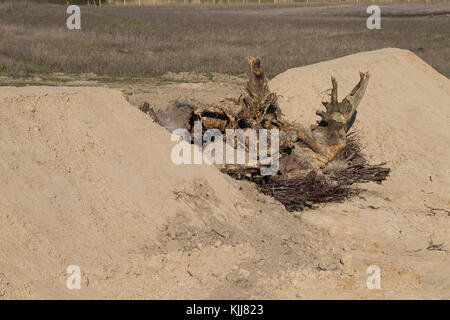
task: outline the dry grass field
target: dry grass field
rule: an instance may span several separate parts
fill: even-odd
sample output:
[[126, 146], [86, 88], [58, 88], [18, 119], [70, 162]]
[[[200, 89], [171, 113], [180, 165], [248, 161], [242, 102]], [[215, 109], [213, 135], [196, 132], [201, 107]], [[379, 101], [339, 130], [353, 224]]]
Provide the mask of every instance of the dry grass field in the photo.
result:
[[288, 69], [335, 58], [358, 52], [390, 47], [397, 47], [411, 50], [444, 75], [450, 76], [450, 3], [381, 4], [382, 11], [381, 30], [370, 30], [366, 28], [367, 4], [356, 5], [316, 4], [288, 6], [284, 5], [176, 6], [153, 7], [117, 6], [81, 6], [81, 30], [67, 30], [66, 25], [66, 6], [15, 1], [2, 1], [0, 5], [0, 71], [0, 75], [24, 78], [53, 73], [81, 74], [91, 73], [101, 76], [118, 78], [153, 77], [169, 72], [194, 72], [207, 73], [214, 72], [238, 75], [246, 70], [244, 57], [251, 55], [261, 56], [265, 62], [267, 72], [270, 78]]

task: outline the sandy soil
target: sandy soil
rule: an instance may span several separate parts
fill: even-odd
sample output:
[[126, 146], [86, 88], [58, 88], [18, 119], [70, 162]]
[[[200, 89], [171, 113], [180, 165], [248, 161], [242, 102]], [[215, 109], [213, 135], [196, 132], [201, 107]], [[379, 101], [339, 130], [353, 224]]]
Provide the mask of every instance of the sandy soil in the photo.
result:
[[[0, 299], [23, 298], [323, 298], [331, 299], [350, 298], [450, 298], [450, 260], [449, 255], [450, 199], [449, 195], [450, 161], [450, 82], [409, 51], [386, 49], [354, 55], [288, 71], [271, 80], [270, 87], [281, 95], [281, 106], [286, 116], [307, 125], [313, 123], [331, 75], [337, 77], [341, 98], [358, 80], [358, 71], [370, 71], [371, 79], [365, 97], [360, 105], [356, 126], [360, 129], [367, 156], [373, 163], [385, 161], [392, 170], [390, 178], [382, 185], [366, 184], [361, 195], [344, 203], [321, 206], [318, 210], [290, 213], [270, 197], [259, 194], [251, 183], [234, 180], [208, 165], [173, 165], [170, 159], [172, 144], [169, 134], [133, 106], [144, 100], [162, 108], [178, 97], [186, 96], [208, 102], [239, 93], [243, 79], [226, 77], [192, 83], [175, 83], [146, 87], [144, 92], [127, 97], [117, 90], [102, 88], [34, 87], [2, 87], [0, 93]], [[81, 290], [66, 289], [68, 265], [78, 265], [83, 273]], [[366, 287], [367, 269], [371, 264], [381, 267], [381, 290], [370, 290]]]

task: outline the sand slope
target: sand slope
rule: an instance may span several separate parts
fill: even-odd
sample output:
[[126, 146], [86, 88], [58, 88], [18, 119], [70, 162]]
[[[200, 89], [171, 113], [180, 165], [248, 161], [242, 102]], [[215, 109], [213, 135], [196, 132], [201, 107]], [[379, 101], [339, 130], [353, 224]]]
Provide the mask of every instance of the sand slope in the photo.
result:
[[[185, 270], [195, 263], [189, 260], [195, 247], [201, 256], [201, 246], [228, 244], [221, 253], [209, 248], [203, 257], [198, 256], [195, 260], [202, 272], [224, 268], [223, 275], [228, 274], [241, 258], [251, 253], [256, 260], [255, 248], [249, 246], [248, 241], [261, 242], [259, 232], [267, 232], [269, 237], [280, 237], [281, 231], [293, 221], [274, 222], [283, 212], [280, 205], [273, 203], [279, 212], [278, 216], [271, 214], [271, 207], [263, 208], [250, 202], [231, 178], [220, 173], [215, 167], [206, 165], [174, 165], [170, 159], [172, 145], [169, 133], [151, 121], [149, 117], [128, 103], [119, 91], [105, 89], [40, 88], [2, 88], [0, 107], [0, 228], [1, 232], [0, 253], [0, 295], [7, 297], [134, 297], [207, 297], [213, 293], [214, 286], [222, 286], [222, 278], [192, 293], [198, 280]], [[65, 289], [66, 269], [70, 265], [79, 265], [83, 273], [83, 290], [72, 291]], [[177, 285], [181, 280], [175, 278], [177, 273], [195, 283], [190, 285]], [[279, 238], [272, 253], [279, 255], [281, 243]], [[168, 280], [158, 274], [162, 269], [172, 281], [173, 288]], [[299, 225], [292, 233], [303, 229]], [[305, 261], [313, 260], [306, 254]], [[159, 283], [150, 286], [151, 280]]]
[[[127, 102], [119, 91], [101, 88], [69, 88], [35, 87], [0, 89], [0, 298], [293, 298], [448, 297], [450, 293], [448, 252], [427, 250], [428, 241], [450, 243], [448, 210], [450, 206], [448, 181], [450, 177], [450, 82], [410, 52], [395, 48], [358, 54], [306, 67], [289, 70], [270, 81], [271, 88], [281, 94], [281, 105], [286, 116], [308, 125], [315, 120], [314, 111], [320, 107], [321, 92], [330, 86], [328, 77], [332, 74], [338, 79], [340, 99], [358, 82], [358, 71], [370, 71], [371, 78], [366, 95], [360, 106], [356, 126], [360, 129], [367, 155], [372, 162], [386, 161], [393, 170], [391, 178], [381, 186], [370, 183], [361, 198], [296, 215], [289, 214], [275, 201], [259, 194], [250, 183], [234, 181], [209, 165], [175, 166], [169, 158], [173, 143], [168, 133]], [[369, 264], [379, 264], [383, 273], [383, 291], [371, 292], [365, 286], [365, 270]], [[79, 265], [82, 271], [82, 290], [68, 290], [65, 285], [68, 265]]]
[[[346, 236], [349, 243], [353, 243], [353, 256], [359, 256], [366, 265], [370, 263], [367, 259], [367, 251], [374, 251], [376, 257], [370, 262], [385, 266], [385, 277], [399, 282], [390, 286], [405, 293], [416, 285], [422, 288], [422, 295], [426, 290], [421, 286], [428, 285], [430, 290], [439, 288], [445, 298], [450, 296], [450, 282], [447, 276], [450, 271], [450, 262], [448, 251], [427, 251], [430, 241], [434, 244], [443, 244], [445, 250], [449, 249], [450, 238], [448, 232], [450, 225], [450, 80], [441, 75], [410, 51], [393, 48], [355, 54], [331, 61], [289, 70], [270, 81], [271, 89], [281, 94], [281, 107], [288, 118], [294, 119], [307, 126], [316, 122], [315, 110], [321, 109], [320, 101], [330, 99], [323, 91], [331, 87], [330, 76], [337, 78], [339, 99], [343, 99], [358, 81], [358, 71], [370, 71], [371, 78], [364, 98], [359, 107], [355, 127], [361, 131], [361, 139], [368, 157], [372, 163], [386, 162], [392, 170], [390, 178], [381, 187], [374, 184], [366, 185], [368, 192], [363, 197], [343, 204], [328, 206], [322, 210], [320, 215], [306, 212], [305, 219], [329, 230], [337, 236]], [[409, 272], [414, 280], [400, 280], [396, 270], [391, 270], [391, 264], [394, 260]]]

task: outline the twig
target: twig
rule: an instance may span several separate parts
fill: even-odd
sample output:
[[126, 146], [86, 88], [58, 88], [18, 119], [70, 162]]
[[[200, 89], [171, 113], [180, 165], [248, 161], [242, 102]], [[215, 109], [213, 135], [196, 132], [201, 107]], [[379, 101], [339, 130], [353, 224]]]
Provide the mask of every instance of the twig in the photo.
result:
[[425, 249], [429, 250], [442, 251], [449, 251], [445, 249], [444, 250], [443, 246], [445, 242], [443, 242], [440, 244], [434, 244], [432, 240], [429, 241], [429, 246]]
[[450, 215], [450, 211], [445, 209], [439, 208], [437, 208], [431, 207], [425, 204], [425, 208], [426, 207], [432, 211], [441, 211], [446, 212], [449, 217]]
[[221, 237], [224, 238], [226, 238], [224, 235], [213, 229], [210, 230], [215, 233]]

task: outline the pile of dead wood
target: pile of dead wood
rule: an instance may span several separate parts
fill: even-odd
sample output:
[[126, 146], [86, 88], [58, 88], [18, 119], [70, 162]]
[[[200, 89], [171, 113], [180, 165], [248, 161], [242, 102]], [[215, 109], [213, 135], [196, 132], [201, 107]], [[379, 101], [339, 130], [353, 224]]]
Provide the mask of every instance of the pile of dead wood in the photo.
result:
[[[337, 82], [333, 77], [329, 101], [323, 103], [325, 110], [316, 111], [321, 118], [317, 124], [307, 129], [298, 124], [285, 119], [278, 104], [278, 95], [270, 90], [259, 58], [248, 57], [249, 76], [244, 93], [237, 98], [226, 98], [216, 104], [193, 103], [188, 99], [180, 99], [167, 109], [162, 111], [155, 111], [146, 101], [141, 104], [141, 110], [151, 115], [154, 120], [171, 131], [180, 128], [186, 128], [193, 135], [195, 121], [201, 121], [203, 133], [209, 129], [218, 129], [225, 136], [226, 129], [279, 129], [279, 170], [273, 176], [261, 175], [260, 165], [224, 165], [221, 169], [226, 173], [238, 179], [246, 179], [257, 183], [260, 191], [271, 195], [285, 205], [288, 210], [301, 210], [322, 202], [341, 201], [361, 191], [351, 185], [370, 181], [381, 182], [388, 176], [390, 169], [379, 165], [369, 165], [361, 152], [357, 131], [349, 131], [355, 120], [357, 107], [364, 95], [369, 79], [369, 73], [360, 73], [360, 79], [352, 91], [341, 101], [337, 100]], [[267, 150], [270, 154], [270, 144]]]

